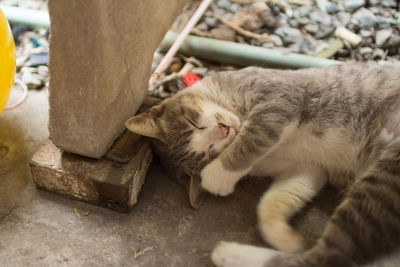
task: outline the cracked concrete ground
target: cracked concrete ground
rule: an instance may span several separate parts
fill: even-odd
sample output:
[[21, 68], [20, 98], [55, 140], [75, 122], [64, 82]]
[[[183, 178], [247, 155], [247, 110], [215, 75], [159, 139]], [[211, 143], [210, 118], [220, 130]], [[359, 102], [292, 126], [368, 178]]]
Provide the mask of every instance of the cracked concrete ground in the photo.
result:
[[[136, 205], [130, 213], [124, 214], [38, 190], [32, 182], [28, 163], [31, 156], [48, 137], [47, 123], [48, 119], [48, 108], [47, 91], [30, 91], [27, 101], [17, 109], [3, 113], [0, 117], [0, 257], [1, 266], [211, 266], [210, 253], [212, 249], [219, 240], [234, 241], [263, 246], [265, 245], [257, 232], [255, 209], [259, 198], [269, 185], [268, 179], [256, 179], [241, 182], [233, 195], [224, 198], [208, 196], [199, 210], [193, 210], [190, 206], [184, 189], [165, 175], [156, 160], [150, 169]], [[316, 201], [301, 212], [293, 221], [296, 228], [306, 236], [307, 247], [312, 245], [319, 236], [336, 201], [335, 190], [326, 190]], [[150, 249], [135, 259], [135, 251]], [[92, 210], [88, 216], [82, 216], [87, 210]], [[81, 215], [79, 219], [74, 209]]]

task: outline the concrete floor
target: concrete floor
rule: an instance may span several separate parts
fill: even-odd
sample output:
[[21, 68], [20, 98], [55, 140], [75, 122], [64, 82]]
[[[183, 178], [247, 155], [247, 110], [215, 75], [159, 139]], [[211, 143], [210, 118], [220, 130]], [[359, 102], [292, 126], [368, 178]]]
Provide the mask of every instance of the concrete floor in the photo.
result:
[[[218, 240], [234, 241], [257, 245], [264, 245], [257, 232], [255, 209], [259, 198], [268, 186], [269, 181], [265, 179], [246, 180], [240, 183], [233, 195], [223, 198], [208, 196], [199, 210], [193, 210], [190, 206], [184, 188], [166, 176], [156, 160], [151, 167], [137, 204], [129, 214], [122, 214], [106, 209], [45, 192], [36, 189], [31, 179], [28, 162], [31, 156], [48, 137], [47, 123], [48, 117], [47, 90], [30, 92], [27, 101], [17, 109], [3, 113], [0, 117], [0, 266], [211, 266], [210, 253]], [[327, 219], [336, 202], [335, 190], [326, 190], [314, 203], [305, 209], [293, 221], [296, 228], [306, 236], [307, 246], [312, 245], [320, 234]], [[152, 248], [135, 259], [135, 250]], [[78, 217], [75, 212], [75, 207], [81, 215], [88, 210], [92, 210], [91, 215]]]

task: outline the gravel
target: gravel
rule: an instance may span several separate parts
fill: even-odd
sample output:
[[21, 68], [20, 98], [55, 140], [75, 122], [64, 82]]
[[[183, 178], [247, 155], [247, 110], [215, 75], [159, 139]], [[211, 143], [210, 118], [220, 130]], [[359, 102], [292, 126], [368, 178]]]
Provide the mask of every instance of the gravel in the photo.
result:
[[[317, 56], [326, 55], [333, 59], [344, 61], [391, 61], [399, 64], [400, 58], [400, 12], [397, 8], [396, 0], [318, 0], [304, 1], [304, 5], [291, 4], [295, 1], [220, 0], [215, 0], [192, 34], [197, 34], [208, 37], [269, 48], [284, 53], [291, 52]], [[265, 41], [244, 36], [231, 29], [219, 20], [220, 15], [243, 29], [258, 34], [269, 35], [269, 40]], [[343, 27], [361, 38], [361, 42], [356, 46], [352, 46], [347, 40], [343, 40], [333, 34], [338, 27]], [[206, 66], [200, 76], [204, 76], [228, 66], [215, 65], [202, 61]], [[170, 91], [166, 83], [156, 90], [165, 97], [177, 87]], [[172, 70], [168, 70], [162, 77], [168, 77]], [[178, 82], [178, 88], [182, 89], [182, 84]], [[337, 51], [330, 52], [333, 46]]]
[[[356, 60], [361, 61], [376, 60], [399, 61], [400, 44], [400, 12], [397, 8], [397, 3], [393, 0], [368, 0], [320, 0], [310, 1], [311, 5], [301, 5], [291, 4], [292, 1], [270, 1], [266, 3], [262, 1], [252, 1], [220, 0], [212, 4], [207, 16], [201, 20], [209, 27], [209, 36], [220, 39], [245, 43], [264, 47], [280, 49], [285, 48], [292, 52], [314, 55], [320, 52], [320, 47], [328, 47], [334, 38], [334, 32], [337, 27], [342, 26], [361, 37], [362, 41], [358, 47], [352, 47], [345, 44], [343, 50], [337, 52], [332, 58], [339, 60]], [[271, 38], [267, 41], [255, 40], [241, 35], [234, 31], [236, 37], [232, 39], [232, 32], [223, 36], [220, 31], [221, 23], [217, 18], [222, 15], [244, 29], [260, 34], [270, 34]], [[238, 12], [231, 12], [232, 4]], [[206, 27], [197, 27], [201, 32]], [[370, 54], [376, 54], [372, 60]], [[213, 31], [216, 27], [219, 31]], [[365, 52], [370, 50], [374, 52]]]
[[[400, 12], [397, 8], [397, 0], [309, 0], [311, 4], [297, 5], [288, 0], [276, 1], [234, 0], [214, 0], [192, 34], [198, 34], [203, 36], [269, 48], [279, 51], [300, 53], [310, 55], [316, 55], [338, 41], [334, 34], [337, 27], [344, 27], [362, 38], [361, 42], [357, 47], [353, 47], [345, 40], [331, 58], [344, 61], [353, 60], [357, 61], [384, 60], [398, 63], [400, 59]], [[30, 89], [39, 89], [45, 87], [48, 83], [48, 71], [47, 67], [48, 53], [48, 30], [28, 27], [23, 25], [13, 25], [12, 30], [15, 35], [17, 60], [17, 77], [25, 82]], [[11, 5], [40, 10], [47, 10], [47, 5], [45, 0], [0, 0], [0, 4]], [[217, 70], [237, 68], [229, 65], [218, 65], [208, 62], [201, 61], [194, 69], [200, 77], [207, 75]], [[225, 25], [218, 18], [222, 16], [245, 30], [262, 35], [270, 35], [269, 40], [254, 39], [242, 35]], [[176, 81], [164, 84], [155, 90], [165, 97], [183, 87], [182, 83]], [[153, 68], [158, 64], [163, 54], [156, 53]], [[183, 57], [175, 57], [175, 61], [184, 66], [186, 61]], [[168, 76], [172, 70], [168, 70], [162, 77]]]

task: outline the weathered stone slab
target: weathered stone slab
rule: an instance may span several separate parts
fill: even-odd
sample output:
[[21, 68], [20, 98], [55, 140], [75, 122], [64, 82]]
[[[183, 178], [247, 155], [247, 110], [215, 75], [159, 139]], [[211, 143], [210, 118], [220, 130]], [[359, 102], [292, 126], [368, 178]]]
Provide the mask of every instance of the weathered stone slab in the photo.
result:
[[110, 147], [114, 141], [125, 129], [124, 122], [137, 111], [146, 95], [151, 68], [153, 54], [165, 34], [188, 0], [154, 0], [150, 1], [132, 0], [120, 0], [116, 1], [102, 0], [71, 0], [67, 1], [49, 0], [48, 4], [51, 24], [50, 31], [50, 51], [49, 70], [50, 74], [49, 119], [49, 128], [51, 139], [57, 146], [69, 152], [95, 158], [101, 158]]
[[63, 151], [56, 146], [49, 140], [35, 153], [31, 161], [31, 170], [34, 181], [39, 188], [66, 196], [103, 206], [119, 211], [126, 212], [137, 202], [137, 198], [145, 179], [147, 171], [152, 159], [149, 140], [126, 131], [117, 141], [106, 155], [100, 159], [94, 159], [81, 156]]

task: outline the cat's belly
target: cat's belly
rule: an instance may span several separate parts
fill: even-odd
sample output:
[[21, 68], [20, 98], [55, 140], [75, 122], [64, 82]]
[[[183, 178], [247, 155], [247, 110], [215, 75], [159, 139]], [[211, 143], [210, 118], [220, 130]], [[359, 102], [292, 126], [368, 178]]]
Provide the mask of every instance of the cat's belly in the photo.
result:
[[345, 179], [337, 179], [336, 176], [329, 174], [348, 173], [355, 173], [358, 167], [356, 161], [359, 150], [359, 146], [350, 140], [349, 134], [343, 129], [333, 127], [326, 130], [323, 135], [318, 136], [312, 133], [311, 128], [306, 126], [299, 128], [296, 122], [286, 128], [283, 133], [279, 142], [253, 166], [250, 174], [256, 176], [272, 176], [274, 177], [284, 175], [297, 174], [302, 171], [307, 172], [318, 170], [318, 175], [325, 175], [329, 176], [320, 178], [330, 178], [330, 182], [338, 186], [344, 186], [349, 182]]
[[400, 135], [400, 109], [398, 108], [389, 111], [386, 116], [383, 126], [387, 131], [389, 134], [393, 134], [393, 137], [399, 137]]

